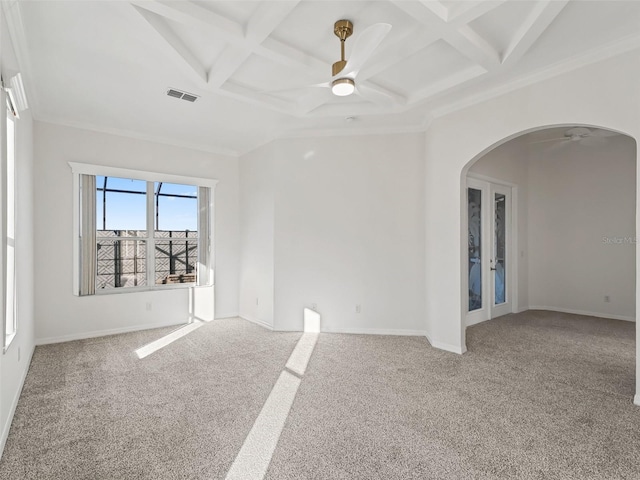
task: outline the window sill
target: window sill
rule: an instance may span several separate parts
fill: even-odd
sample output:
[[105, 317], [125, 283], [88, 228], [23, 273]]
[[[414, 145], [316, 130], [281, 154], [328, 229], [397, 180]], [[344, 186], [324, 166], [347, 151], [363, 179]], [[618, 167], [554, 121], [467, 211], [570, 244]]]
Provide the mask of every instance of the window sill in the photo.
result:
[[5, 354], [8, 350], [12, 342], [15, 337], [17, 332], [15, 332], [9, 335], [5, 335], [4, 345], [3, 350], [3, 354]]
[[212, 287], [214, 284], [204, 285], [198, 285], [194, 283], [185, 283], [181, 284], [164, 284], [156, 286], [132, 287], [126, 287], [107, 289], [97, 289], [94, 295], [82, 295], [87, 297], [96, 296], [131, 293], [150, 292], [157, 292], [171, 290], [182, 290], [192, 288], [203, 288]]

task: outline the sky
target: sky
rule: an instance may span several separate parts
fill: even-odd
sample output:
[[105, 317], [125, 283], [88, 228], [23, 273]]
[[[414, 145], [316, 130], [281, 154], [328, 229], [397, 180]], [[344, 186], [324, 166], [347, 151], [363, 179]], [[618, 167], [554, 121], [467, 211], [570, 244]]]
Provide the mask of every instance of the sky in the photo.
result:
[[[106, 230], [146, 230], [146, 195], [137, 194], [106, 192]], [[160, 196], [158, 208], [159, 216], [159, 230], [183, 230], [197, 231], [197, 199], [188, 199]], [[107, 188], [146, 192], [146, 181], [108, 177], [107, 182]], [[162, 183], [161, 193], [167, 193], [197, 195], [197, 187], [192, 185], [186, 185]], [[98, 231], [103, 228], [103, 191], [96, 191], [96, 222]], [[105, 176], [96, 176], [96, 188], [102, 188], [104, 183]], [[154, 191], [158, 191], [157, 181], [154, 185]]]

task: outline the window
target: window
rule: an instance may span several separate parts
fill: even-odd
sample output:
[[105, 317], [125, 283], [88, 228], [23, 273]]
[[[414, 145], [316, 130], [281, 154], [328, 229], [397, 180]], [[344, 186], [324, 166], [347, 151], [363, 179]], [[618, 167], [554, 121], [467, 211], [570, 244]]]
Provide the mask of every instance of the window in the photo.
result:
[[119, 291], [171, 288], [182, 284], [193, 285], [211, 285], [212, 281], [210, 246], [211, 240], [211, 190], [216, 181], [169, 175], [164, 176], [150, 173], [72, 163], [77, 196], [76, 249], [78, 279], [74, 284], [74, 293], [81, 295]]
[[15, 140], [16, 124], [15, 111], [7, 100], [6, 115], [6, 148], [4, 159], [4, 203], [6, 209], [4, 230], [5, 234], [3, 243], [5, 268], [4, 289], [5, 324], [4, 329], [4, 350], [8, 348], [17, 331], [16, 298], [16, 243], [15, 239], [16, 223], [16, 190], [15, 186], [16, 172], [16, 157]]

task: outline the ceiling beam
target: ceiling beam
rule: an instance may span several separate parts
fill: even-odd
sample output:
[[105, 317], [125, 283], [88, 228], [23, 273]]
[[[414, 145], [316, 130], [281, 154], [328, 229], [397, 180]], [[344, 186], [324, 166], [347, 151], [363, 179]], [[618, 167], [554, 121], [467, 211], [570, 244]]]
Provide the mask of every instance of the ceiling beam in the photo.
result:
[[372, 96], [384, 96], [395, 101], [397, 106], [403, 106], [407, 104], [407, 98], [404, 96], [388, 88], [379, 85], [370, 81], [364, 81], [360, 79], [356, 78], [356, 87], [361, 86], [368, 90], [372, 92]]
[[466, 69], [448, 76], [425, 87], [411, 95], [408, 100], [408, 104], [411, 105], [427, 99], [452, 88], [474, 79], [486, 73], [486, 70], [480, 66], [473, 66]]
[[569, 0], [546, 0], [535, 4], [533, 9], [524, 22], [516, 32], [509, 46], [505, 51], [502, 61], [503, 65], [509, 65], [518, 61], [531, 47], [559, 14], [567, 4]]
[[409, 2], [401, 0], [391, 0], [398, 8], [419, 21], [428, 28], [431, 29], [444, 40], [456, 49], [463, 55], [484, 68], [488, 71], [500, 66], [500, 58], [497, 52], [491, 46], [491, 45], [466, 24], [461, 26], [451, 25], [446, 22], [441, 16], [433, 12], [432, 8], [428, 0], [424, 0], [424, 2]]
[[253, 45], [261, 44], [286, 18], [297, 6], [301, 0], [289, 0], [285, 2], [261, 2], [256, 9], [247, 23], [246, 32], [246, 41]]
[[439, 1], [433, 0], [420, 0], [419, 4], [420, 3], [443, 21], [447, 23], [449, 16], [449, 9], [443, 4]]
[[[231, 44], [242, 49], [248, 44], [243, 27], [236, 23], [199, 5], [186, 1], [169, 2], [158, 0], [132, 0], [131, 4], [140, 8], [151, 11], [166, 18], [192, 27], [203, 28], [226, 44]], [[303, 66], [317, 68], [321, 65], [326, 67], [325, 63], [318, 59], [286, 45], [271, 38], [264, 38], [262, 43], [253, 48], [254, 53], [284, 65]], [[295, 6], [299, 0], [283, 2], [264, 2], [259, 5], [268, 4], [272, 7], [278, 5], [280, 14]], [[255, 39], [260, 36], [261, 30], [255, 23], [247, 27], [247, 33]]]
[[166, 42], [171, 48], [183, 65], [187, 65], [192, 73], [195, 73], [199, 80], [207, 84], [208, 76], [206, 71], [201, 63], [189, 49], [168, 25], [164, 19], [159, 15], [147, 10], [138, 7], [134, 5], [134, 7], [149, 24]]
[[257, 92], [253, 89], [230, 80], [221, 88], [217, 91], [222, 95], [240, 100], [247, 103], [255, 105], [288, 115], [295, 115], [296, 111], [296, 104], [293, 102], [274, 97], [263, 93]]
[[488, 12], [503, 4], [507, 0], [478, 0], [472, 1], [468, 0], [463, 2], [458, 2], [450, 8], [448, 19], [448, 23], [459, 25], [465, 25]]
[[320, 73], [330, 71], [327, 62], [321, 60], [313, 56], [306, 54], [299, 50], [269, 36], [263, 41], [261, 45], [256, 48], [256, 53], [263, 57], [277, 62], [283, 65], [295, 67], [307, 67]]
[[190, 1], [138, 0], [131, 0], [131, 4], [140, 8], [150, 11], [174, 21], [187, 25], [198, 25], [208, 27], [215, 27], [210, 30], [221, 35], [229, 41], [234, 40], [244, 40], [244, 34], [242, 26], [216, 13]]
[[369, 61], [363, 69], [358, 74], [358, 79], [365, 80], [386, 70], [426, 48], [441, 38], [440, 36], [420, 26], [416, 30], [406, 32], [406, 34], [399, 38], [392, 44], [388, 45], [376, 55], [375, 61]]
[[484, 68], [488, 71], [498, 67], [500, 64], [500, 57], [497, 51], [482, 37], [477, 32], [467, 25], [463, 25], [456, 29], [454, 33], [445, 33], [444, 40], [468, 58]]
[[242, 45], [235, 45], [229, 44], [211, 68], [209, 82], [214, 88], [218, 88], [228, 80], [252, 54], [256, 47], [262, 43], [284, 20], [298, 4], [300, 0], [292, 0], [285, 2], [263, 2], [258, 5], [248, 22]]
[[241, 66], [251, 54], [251, 51], [236, 45], [230, 45], [228, 44], [216, 60], [209, 72], [208, 79], [208, 84], [215, 89], [219, 89]]

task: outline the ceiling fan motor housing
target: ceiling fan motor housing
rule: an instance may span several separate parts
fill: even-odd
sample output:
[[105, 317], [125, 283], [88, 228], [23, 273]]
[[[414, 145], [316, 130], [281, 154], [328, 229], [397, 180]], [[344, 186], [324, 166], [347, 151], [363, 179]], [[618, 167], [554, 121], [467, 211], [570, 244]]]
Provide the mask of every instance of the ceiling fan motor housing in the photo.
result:
[[353, 26], [352, 22], [348, 20], [343, 19], [335, 22], [334, 27], [334, 31], [335, 35], [339, 37], [342, 42], [347, 39], [353, 32]]

